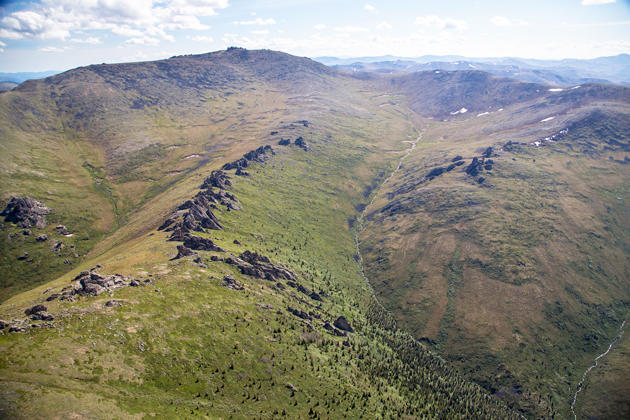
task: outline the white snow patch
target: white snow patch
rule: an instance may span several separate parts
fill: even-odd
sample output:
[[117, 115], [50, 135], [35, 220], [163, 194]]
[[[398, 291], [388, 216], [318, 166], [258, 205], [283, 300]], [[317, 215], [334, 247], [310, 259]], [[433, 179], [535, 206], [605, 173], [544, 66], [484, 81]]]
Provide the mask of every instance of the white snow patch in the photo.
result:
[[452, 115], [462, 114], [467, 112], [468, 111], [467, 108], [463, 107], [460, 110], [449, 113]]
[[552, 88], [548, 89], [548, 91], [553, 92], [560, 92], [564, 90], [565, 89], [559, 88]]
[[437, 71], [436, 69], [435, 74], [437, 74], [441, 73], [438, 69]]
[[469, 67], [476, 69], [477, 67], [472, 64], [469, 63], [469, 65], [468, 63]]
[[499, 108], [497, 112], [499, 112], [503, 111], [503, 108], [500, 108], [500, 110]]
[[191, 154], [193, 155], [189, 155], [183, 158], [184, 160], [188, 159], [201, 157], [201, 155], [197, 154]]
[[536, 141], [532, 143], [534, 144], [533, 145], [537, 146], [535, 147], [540, 147], [542, 143], [541, 141]]
[[540, 121], [541, 122], [546, 122], [554, 119], [555, 117], [556, 116], [553, 116], [546, 118]]
[[75, 234], [66, 234], [62, 236], [68, 237], [71, 237]]
[[581, 86], [581, 85], [576, 85], [578, 86], [575, 86], [569, 89], [572, 90], [582, 87]]
[[485, 116], [483, 115], [487, 115], [490, 113], [488, 112], [484, 112], [476, 115], [478, 116], [476, 117]]

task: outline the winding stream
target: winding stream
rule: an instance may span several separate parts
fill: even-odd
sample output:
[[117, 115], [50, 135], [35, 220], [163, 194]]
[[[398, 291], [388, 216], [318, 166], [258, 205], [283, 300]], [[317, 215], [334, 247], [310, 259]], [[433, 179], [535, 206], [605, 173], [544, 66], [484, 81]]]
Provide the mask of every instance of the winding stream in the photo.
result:
[[378, 193], [400, 169], [404, 160], [411, 154], [422, 137], [422, 133], [420, 133], [416, 139], [412, 141], [402, 141], [410, 144], [410, 145], [405, 154], [400, 158], [397, 166], [392, 172], [380, 185], [375, 191], [369, 203], [365, 207], [359, 216], [357, 229], [355, 235], [356, 254], [360, 272], [362, 276], [372, 293], [375, 301], [384, 309], [385, 309], [376, 295], [364, 271], [363, 259], [360, 250], [360, 243], [359, 236], [363, 229], [364, 225], [364, 219], [368, 208], [372, 205], [378, 194]]
[[610, 343], [606, 351], [601, 354], [594, 359], [594, 363], [585, 371], [580, 382], [578, 384], [577, 389], [574, 395], [573, 401], [571, 405], [571, 411], [574, 416], [574, 420], [577, 420], [577, 415], [575, 411], [575, 406], [577, 401], [578, 395], [581, 391], [584, 383], [588, 374], [593, 368], [597, 367], [599, 360], [606, 356], [612, 349], [614, 344], [622, 338], [624, 331], [626, 320], [624, 320], [619, 328], [619, 332], [613, 339]]

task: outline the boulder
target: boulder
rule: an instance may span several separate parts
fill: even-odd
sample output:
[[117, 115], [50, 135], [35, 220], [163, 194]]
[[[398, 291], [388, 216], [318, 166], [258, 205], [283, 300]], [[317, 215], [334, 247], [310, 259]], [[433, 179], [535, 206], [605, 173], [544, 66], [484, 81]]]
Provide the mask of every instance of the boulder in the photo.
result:
[[427, 178], [430, 180], [434, 178], [443, 174], [447, 169], [442, 167], [438, 167], [433, 169], [426, 175], [426, 179]]
[[173, 258], [175, 259], [179, 259], [185, 257], [190, 256], [195, 254], [192, 250], [184, 245], [177, 245], [178, 254]]
[[56, 231], [60, 234], [64, 235], [68, 235], [69, 233], [66, 227], [67, 226], [61, 225], [57, 225], [55, 228]]
[[454, 159], [453, 157], [451, 161], [454, 162], [462, 160], [464, 158], [460, 155], [455, 156]]
[[30, 229], [24, 229], [22, 232], [23, 235], [26, 236], [30, 236], [32, 232], [31, 231]]
[[214, 244], [214, 243], [210, 238], [206, 238], [192, 235], [189, 234], [185, 236], [183, 243], [184, 246], [192, 250], [213, 251], [221, 252], [225, 252], [223, 249]]
[[44, 228], [46, 225], [46, 221], [45, 216], [50, 213], [50, 209], [42, 203], [30, 197], [25, 197], [21, 198], [17, 197], [12, 197], [4, 210], [0, 212], [0, 216], [4, 216], [6, 222], [10, 222], [15, 223], [24, 228], [29, 228], [33, 227]]
[[31, 320], [51, 321], [55, 320], [54, 319], [54, 316], [45, 311], [41, 311], [43, 312], [38, 312], [31, 315]]
[[25, 310], [25, 315], [29, 316], [34, 314], [47, 311], [47, 307], [46, 306], [42, 304], [39, 304]]
[[39, 242], [44, 242], [48, 240], [48, 235], [46, 234], [41, 234], [36, 237], [36, 241]]
[[305, 140], [301, 136], [297, 138], [296, 139], [294, 143], [294, 144], [299, 147], [306, 151], [307, 151], [309, 147], [308, 146]]
[[291, 140], [289, 139], [281, 139], [278, 143], [279, 145], [283, 145], [284, 146], [289, 145], [291, 144]]
[[334, 326], [343, 331], [352, 332], [354, 331], [350, 324], [344, 316], [340, 316], [333, 322]]
[[233, 290], [243, 290], [244, 288], [240, 282], [239, 282], [230, 275], [226, 275], [223, 280], [222, 286], [229, 288]]

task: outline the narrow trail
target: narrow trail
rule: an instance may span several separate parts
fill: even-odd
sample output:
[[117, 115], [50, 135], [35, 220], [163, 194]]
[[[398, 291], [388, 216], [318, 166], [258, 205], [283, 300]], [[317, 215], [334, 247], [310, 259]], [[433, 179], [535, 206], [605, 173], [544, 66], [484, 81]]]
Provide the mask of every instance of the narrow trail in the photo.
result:
[[382, 308], [386, 310], [376, 296], [374, 291], [365, 273], [362, 255], [360, 249], [360, 242], [359, 237], [363, 229], [365, 215], [369, 207], [372, 205], [378, 194], [382, 189], [400, 169], [404, 160], [411, 154], [422, 137], [422, 132], [420, 132], [417, 138], [412, 141], [402, 141], [409, 144], [409, 147], [404, 155], [400, 158], [397, 166], [392, 172], [379, 186], [375, 191], [370, 201], [362, 211], [358, 220], [358, 224], [355, 236], [355, 241], [357, 261], [361, 275], [371, 291], [374, 299]]
[[571, 405], [571, 411], [574, 416], [574, 420], [577, 420], [577, 415], [575, 411], [575, 406], [577, 401], [578, 395], [582, 390], [583, 385], [589, 372], [596, 367], [597, 367], [599, 360], [606, 356], [612, 349], [615, 343], [621, 339], [623, 335], [626, 322], [626, 320], [624, 320], [619, 328], [618, 334], [616, 335], [610, 343], [606, 351], [601, 354], [594, 359], [594, 363], [585, 371], [580, 382], [578, 384], [577, 389], [574, 395], [573, 401]]

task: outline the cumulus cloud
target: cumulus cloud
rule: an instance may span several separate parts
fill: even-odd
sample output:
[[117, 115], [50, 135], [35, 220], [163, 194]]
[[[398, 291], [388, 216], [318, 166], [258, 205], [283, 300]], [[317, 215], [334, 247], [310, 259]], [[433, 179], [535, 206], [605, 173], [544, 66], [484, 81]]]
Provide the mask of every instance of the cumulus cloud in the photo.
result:
[[605, 4], [616, 3], [616, 0], [582, 0], [581, 5], [586, 6], [601, 5]]
[[326, 28], [326, 25], [324, 24], [318, 24], [314, 25], [314, 27], [316, 30], [322, 30]]
[[272, 25], [276, 24], [276, 21], [272, 18], [263, 19], [261, 18], [255, 18], [257, 19], [246, 21], [235, 21], [234, 24], [239, 25], [262, 25], [260, 26]]
[[96, 37], [90, 37], [86, 38], [74, 38], [70, 39], [70, 41], [75, 43], [90, 44], [94, 45], [102, 43], [100, 39]]
[[125, 41], [125, 44], [134, 45], [145, 45], [152, 46], [159, 45], [160, 39], [144, 36], [146, 37], [132, 38]]
[[376, 25], [376, 29], [381, 30], [388, 30], [392, 29], [392, 25], [388, 22], [386, 21], [384, 21]]
[[523, 26], [527, 25], [527, 22], [522, 20], [512, 20], [506, 17], [502, 16], [495, 16], [489, 20], [496, 26], [503, 27]]
[[90, 30], [109, 31], [116, 35], [130, 38], [129, 43], [143, 43], [153, 45], [160, 39], [171, 41], [175, 38], [167, 32], [175, 30], [208, 30], [209, 26], [202, 24], [197, 17], [216, 15], [218, 10], [229, 6], [228, 0], [55, 0], [42, 0], [41, 3], [30, 3], [27, 8], [10, 13], [0, 20], [0, 38], [9, 39], [53, 39], [66, 40], [76, 32]]
[[369, 4], [365, 4], [363, 9], [369, 12], [374, 13], [378, 10], [375, 7]]
[[194, 41], [199, 42], [213, 42], [214, 40], [213, 38], [209, 36], [205, 36], [197, 35], [198, 36], [188, 37], [188, 38]]
[[61, 48], [53, 46], [49, 46], [45, 47], [39, 48], [39, 51], [44, 52], [53, 52], [58, 53], [63, 52], [67, 50], [67, 48]]
[[347, 26], [335, 27], [334, 30], [338, 32], [352, 33], [361, 32], [367, 32], [368, 30], [369, 29], [359, 26], [352, 26], [351, 25]]
[[251, 34], [258, 35], [266, 35], [270, 33], [269, 30], [255, 30], [251, 32], [253, 33]]
[[467, 29], [468, 25], [466, 21], [450, 18], [442, 18], [438, 16], [434, 15], [429, 15], [425, 16], [420, 16], [416, 17], [414, 23], [420, 26], [433, 28], [445, 30], [453, 30], [462, 31]]

